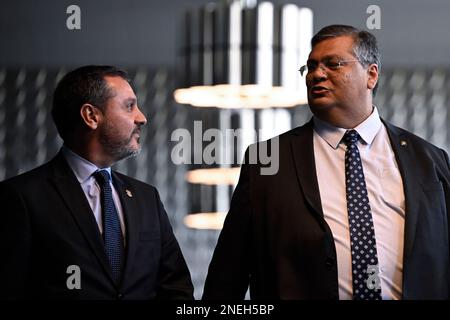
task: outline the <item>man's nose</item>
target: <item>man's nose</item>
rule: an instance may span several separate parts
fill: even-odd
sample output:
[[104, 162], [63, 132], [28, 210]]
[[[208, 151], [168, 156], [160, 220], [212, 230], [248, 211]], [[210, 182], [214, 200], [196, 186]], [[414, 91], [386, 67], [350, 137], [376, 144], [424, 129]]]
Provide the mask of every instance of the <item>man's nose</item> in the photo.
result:
[[310, 70], [309, 74], [314, 83], [320, 82], [326, 80], [328, 75], [326, 71], [326, 67], [322, 64], [320, 63], [314, 70]]
[[147, 123], [147, 120], [145, 116], [140, 109], [141, 108], [137, 108], [138, 113], [137, 114], [135, 121], [137, 124], [144, 125]]
[[326, 78], [327, 74], [327, 70], [326, 66], [322, 63], [319, 63], [317, 67], [314, 69], [312, 73], [315, 75], [315, 74], [319, 74], [319, 76], [325, 76]]

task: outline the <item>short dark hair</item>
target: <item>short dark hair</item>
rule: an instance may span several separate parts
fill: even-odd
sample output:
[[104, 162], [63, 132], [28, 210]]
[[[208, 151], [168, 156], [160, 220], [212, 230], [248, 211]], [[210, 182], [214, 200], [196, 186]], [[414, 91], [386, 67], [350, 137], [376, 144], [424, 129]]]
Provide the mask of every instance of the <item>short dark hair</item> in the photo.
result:
[[128, 76], [126, 72], [113, 66], [104, 66], [88, 65], [72, 70], [63, 77], [58, 84], [55, 90], [53, 98], [53, 104], [51, 113], [55, 124], [59, 134], [64, 141], [70, 140], [71, 134], [81, 123], [80, 109], [83, 104], [88, 103], [92, 104], [100, 108], [104, 108], [107, 100], [113, 96], [113, 92], [105, 80], [105, 76], [120, 77], [129, 82]]
[[[311, 43], [312, 47], [325, 40], [342, 36], [351, 36], [354, 40], [354, 54], [361, 64], [366, 67], [371, 64], [377, 64], [380, 71], [381, 67], [381, 58], [377, 43], [376, 37], [372, 33], [362, 30], [360, 30], [352, 26], [344, 25], [330, 25], [323, 28], [312, 38]], [[378, 87], [378, 81], [373, 90], [373, 95], [375, 95]]]

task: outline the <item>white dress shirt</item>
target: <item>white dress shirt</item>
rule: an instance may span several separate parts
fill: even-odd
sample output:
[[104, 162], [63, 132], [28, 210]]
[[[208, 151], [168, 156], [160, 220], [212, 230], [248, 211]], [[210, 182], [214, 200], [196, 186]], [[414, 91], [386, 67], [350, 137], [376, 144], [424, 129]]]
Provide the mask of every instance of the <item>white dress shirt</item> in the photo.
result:
[[[402, 294], [403, 251], [404, 241], [405, 200], [402, 180], [386, 129], [381, 121], [376, 106], [371, 115], [363, 122], [354, 128], [361, 137], [358, 146], [360, 152], [374, 225], [380, 274], [381, 290], [383, 299], [400, 299]], [[339, 293], [339, 299], [352, 299], [352, 271], [350, 239], [345, 182], [345, 157], [346, 145], [341, 141], [347, 129], [334, 127], [314, 117], [314, 131], [313, 138], [315, 162], [322, 207], [325, 219], [333, 233], [337, 254]]]
[[[99, 168], [95, 165], [72, 151], [65, 146], [63, 146], [61, 150], [70, 167], [74, 173], [88, 201], [94, 215], [101, 234], [103, 234], [102, 214], [101, 203], [101, 189], [94, 176], [92, 174], [101, 169], [106, 170], [111, 174], [111, 168]], [[117, 192], [111, 178], [110, 182], [114, 204], [115, 204], [120, 221], [123, 236], [125, 242], [126, 236], [125, 238], [126, 233], [123, 214], [123, 209]]]

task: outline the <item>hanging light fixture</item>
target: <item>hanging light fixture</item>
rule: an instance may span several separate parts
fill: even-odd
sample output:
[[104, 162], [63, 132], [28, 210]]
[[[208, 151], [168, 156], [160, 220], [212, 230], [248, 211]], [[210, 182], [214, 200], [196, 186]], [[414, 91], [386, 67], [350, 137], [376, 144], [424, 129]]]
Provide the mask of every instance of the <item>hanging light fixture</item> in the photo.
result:
[[184, 219], [184, 223], [188, 228], [197, 229], [203, 229], [218, 230], [222, 229], [226, 216], [226, 212], [212, 212], [208, 213], [195, 213], [187, 215]]
[[[174, 93], [174, 98], [178, 103], [199, 107], [214, 107], [221, 108], [219, 114], [220, 131], [229, 128], [231, 114], [239, 114], [241, 128], [256, 129], [254, 119], [256, 110], [272, 108], [287, 108], [307, 104], [306, 86], [298, 71], [299, 67], [306, 62], [310, 49], [310, 41], [313, 31], [313, 14], [309, 8], [301, 8], [293, 4], [277, 5], [266, 1], [260, 2], [253, 0], [227, 0], [215, 3], [209, 3], [196, 10], [188, 11], [185, 17], [182, 31], [184, 35], [181, 53], [182, 63], [182, 83]], [[225, 217], [230, 196], [230, 189], [237, 184], [240, 168], [220, 165], [216, 168], [205, 168], [188, 171], [185, 179], [197, 189], [204, 190], [196, 193], [198, 200], [204, 200], [211, 194], [215, 200], [213, 204], [208, 200], [193, 211], [198, 212], [187, 215], [184, 221], [187, 227], [201, 229], [221, 229]], [[283, 129], [287, 125], [278, 121], [276, 125]], [[271, 110], [263, 110], [260, 114], [262, 121], [266, 118], [263, 113]], [[244, 141], [247, 145], [256, 141]], [[266, 129], [261, 120], [261, 129]]]
[[186, 181], [193, 184], [220, 185], [236, 185], [239, 177], [240, 169], [241, 168], [233, 167], [231, 168], [221, 168], [201, 169], [197, 169], [188, 171], [186, 175]]
[[183, 27], [185, 44], [182, 50], [184, 80], [181, 88], [174, 92], [175, 100], [179, 103], [199, 107], [246, 108], [293, 107], [307, 102], [305, 85], [298, 73], [299, 66], [305, 63], [310, 47], [309, 41], [312, 35], [312, 11], [307, 8], [300, 8], [293, 4], [276, 6], [270, 2], [242, 1], [233, 0], [207, 4], [200, 9], [189, 11], [186, 15]]

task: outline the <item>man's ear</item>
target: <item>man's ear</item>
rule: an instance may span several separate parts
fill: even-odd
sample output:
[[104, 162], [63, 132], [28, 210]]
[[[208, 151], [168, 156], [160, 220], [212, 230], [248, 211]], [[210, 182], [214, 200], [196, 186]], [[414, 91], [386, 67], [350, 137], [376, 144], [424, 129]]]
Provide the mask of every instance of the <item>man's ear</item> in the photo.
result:
[[82, 105], [80, 112], [81, 117], [85, 125], [92, 129], [93, 130], [97, 129], [100, 120], [101, 114], [100, 110], [91, 104], [85, 103], [87, 104]]
[[378, 65], [376, 64], [370, 64], [367, 70], [368, 77], [367, 84], [367, 88], [373, 90], [376, 85], [378, 81]]

